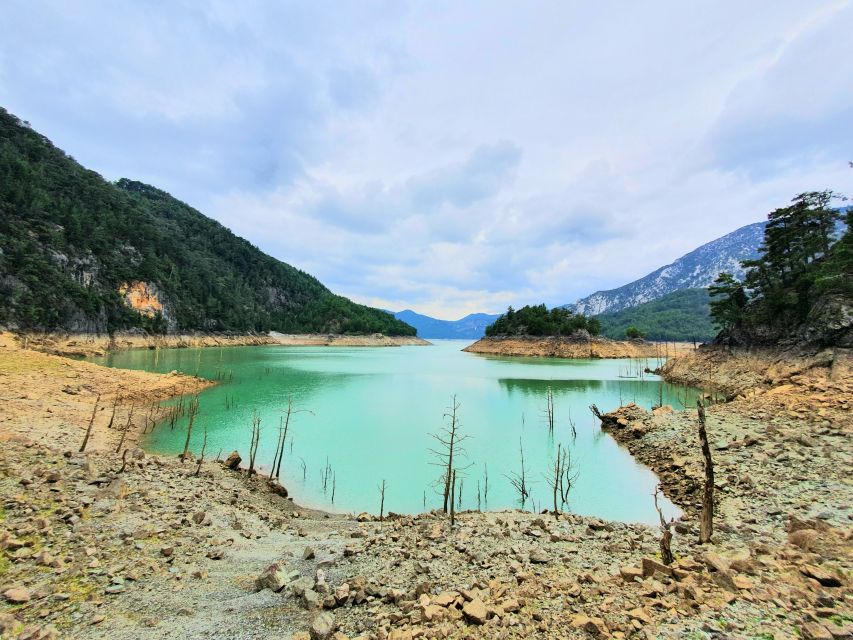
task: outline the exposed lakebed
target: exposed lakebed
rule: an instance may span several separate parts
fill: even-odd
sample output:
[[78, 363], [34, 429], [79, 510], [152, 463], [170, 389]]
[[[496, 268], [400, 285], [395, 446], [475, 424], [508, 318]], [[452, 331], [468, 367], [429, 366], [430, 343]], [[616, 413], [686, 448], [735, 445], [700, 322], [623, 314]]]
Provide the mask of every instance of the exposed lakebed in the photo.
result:
[[[435, 345], [392, 348], [298, 347], [263, 346], [189, 349], [132, 350], [114, 353], [94, 361], [111, 366], [160, 372], [179, 371], [221, 381], [200, 395], [200, 412], [194, 427], [191, 448], [197, 455], [206, 428], [208, 459], [237, 450], [247, 459], [253, 414], [260, 416], [261, 438], [257, 462], [263, 466], [271, 464], [281, 421], [290, 396], [298, 412], [291, 417], [281, 479], [297, 503], [330, 510], [379, 512], [378, 484], [387, 481], [385, 510], [414, 513], [442, 506], [435, 480], [441, 473], [429, 451], [437, 445], [431, 434], [442, 430], [454, 393], [460, 405], [458, 416], [465, 436], [460, 509], [475, 509], [479, 507], [494, 510], [521, 506], [507, 475], [520, 472], [519, 447], [523, 445], [526, 475], [536, 507], [547, 508], [553, 503], [546, 477], [558, 444], [569, 448], [578, 475], [569, 497], [569, 511], [629, 522], [657, 522], [652, 496], [657, 481], [655, 475], [637, 462], [609, 436], [602, 433], [588, 406], [595, 403], [603, 412], [632, 401], [649, 409], [654, 404], [693, 405], [697, 390], [663, 384], [657, 376], [639, 373], [654, 361], [534, 359], [485, 357], [460, 351], [468, 341], [439, 341]], [[150, 451], [174, 455], [183, 449], [187, 426], [184, 418], [173, 429], [161, 422], [144, 443]], [[555, 430], [551, 435], [544, 416], [549, 388], [554, 398]], [[664, 500], [664, 513], [675, 516], [677, 509]], [[570, 422], [574, 422], [578, 436], [572, 437]]]

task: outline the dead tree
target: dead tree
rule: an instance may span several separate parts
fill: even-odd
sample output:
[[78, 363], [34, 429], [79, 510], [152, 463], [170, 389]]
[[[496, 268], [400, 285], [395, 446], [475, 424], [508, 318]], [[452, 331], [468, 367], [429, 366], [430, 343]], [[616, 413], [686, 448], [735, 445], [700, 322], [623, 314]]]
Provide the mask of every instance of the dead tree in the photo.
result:
[[182, 462], [186, 460], [188, 456], [190, 440], [195, 419], [199, 412], [199, 400], [198, 395], [194, 395], [188, 406], [188, 415], [187, 436], [186, 436], [184, 449], [180, 457]]
[[301, 469], [302, 467], [303, 475], [303, 481], [307, 480], [306, 479], [307, 471], [307, 466], [305, 462], [304, 458], [300, 457]]
[[575, 469], [572, 461], [570, 449], [566, 448], [563, 451], [563, 456], [562, 473], [560, 477], [560, 494], [563, 506], [568, 505], [570, 491], [580, 472]]
[[304, 409], [294, 409], [291, 395], [288, 399], [287, 409], [284, 416], [281, 417], [278, 439], [272, 467], [270, 473], [270, 481], [273, 477], [280, 478], [280, 473], [289, 426], [291, 418], [294, 414], [304, 412], [314, 414], [310, 410]]
[[576, 440], [577, 436], [577, 431], [575, 423], [572, 418], [570, 409], [569, 408], [568, 416], [568, 420], [571, 432], [573, 444]]
[[552, 490], [553, 496], [553, 516], [558, 517], [560, 513], [560, 508], [568, 503], [568, 499], [569, 493], [574, 482], [577, 478], [578, 473], [573, 468], [570, 451], [567, 447], [563, 447], [558, 443], [557, 451], [551, 471], [546, 477], [548, 483]]
[[484, 481], [483, 498], [487, 505], [488, 503], [488, 472], [487, 465], [488, 464], [484, 463]]
[[[593, 404], [589, 406], [589, 407], [591, 411], [596, 418], [601, 421], [602, 419], [602, 415], [596, 404]], [[620, 406], [621, 404], [621, 396], [620, 398]]]
[[[456, 512], [452, 498], [451, 497], [450, 508], [450, 512], [451, 528], [455, 526], [455, 514]], [[456, 470], [452, 470], [451, 475], [452, 475], [451, 484], [451, 490], [452, 494], [455, 493], [456, 477]]]
[[655, 490], [653, 495], [654, 499], [654, 504], [659, 516], [660, 521], [661, 533], [660, 546], [661, 556], [663, 564], [668, 565], [672, 564], [674, 559], [671, 549], [671, 544], [672, 536], [671, 523], [667, 523], [662, 511], [658, 503], [658, 496], [660, 492], [660, 485], [658, 485]]
[[135, 407], [135, 404], [131, 404], [131, 407], [128, 416], [127, 421], [122, 431], [122, 435], [118, 444], [116, 451], [116, 454], [120, 452], [123, 446], [128, 432], [130, 428], [132, 423], [132, 419]]
[[697, 400], [699, 432], [699, 437], [704, 460], [705, 478], [700, 525], [699, 544], [710, 543], [713, 532], [713, 524], [714, 506], [713, 502], [714, 484], [714, 469], [706, 429], [705, 411], [701, 400]]
[[250, 463], [248, 469], [248, 476], [250, 479], [255, 472], [255, 465], [260, 436], [260, 430], [261, 418], [258, 416], [256, 411], [253, 411], [252, 422], [252, 431], [249, 454], [249, 459]]
[[554, 422], [555, 418], [554, 411], [554, 401], [553, 392], [550, 386], [548, 386], [546, 394], [546, 405], [544, 410], [544, 414], [549, 433], [554, 433]]
[[129, 452], [128, 448], [127, 450], [126, 448], [122, 454], [122, 464], [120, 468], [118, 473], [122, 474], [123, 473], [125, 472], [127, 464], [127, 457]]
[[380, 496], [380, 521], [384, 521], [384, 507], [385, 493], [387, 485], [386, 480], [383, 479], [380, 485], [377, 486]]
[[519, 499], [522, 509], [529, 495], [529, 489], [527, 483], [524, 458], [522, 439], [519, 437], [520, 453], [520, 473], [516, 472], [512, 472], [506, 476], [519, 495]]
[[454, 394], [452, 404], [444, 415], [447, 424], [441, 432], [434, 434], [430, 434], [441, 446], [437, 449], [429, 449], [430, 454], [434, 457], [433, 465], [442, 467], [442, 474], [438, 480], [442, 488], [444, 513], [448, 513], [454, 497], [452, 485], [453, 471], [459, 469], [458, 460], [465, 456], [465, 451], [460, 445], [469, 437], [460, 433], [460, 424], [458, 416], [459, 403]]
[[94, 405], [92, 414], [89, 422], [87, 428], [84, 439], [78, 452], [84, 452], [91, 435], [97, 411], [100, 398], [100, 393], [98, 393]]
[[120, 395], [123, 387], [119, 387], [116, 392], [113, 403], [111, 416], [108, 424], [106, 429], [111, 429], [113, 425], [116, 413], [117, 407], [120, 401]]
[[203, 442], [196, 470], [194, 476], [198, 477], [200, 473], [200, 470], [204, 461], [205, 454], [207, 442], [207, 426], [205, 425], [203, 433]]

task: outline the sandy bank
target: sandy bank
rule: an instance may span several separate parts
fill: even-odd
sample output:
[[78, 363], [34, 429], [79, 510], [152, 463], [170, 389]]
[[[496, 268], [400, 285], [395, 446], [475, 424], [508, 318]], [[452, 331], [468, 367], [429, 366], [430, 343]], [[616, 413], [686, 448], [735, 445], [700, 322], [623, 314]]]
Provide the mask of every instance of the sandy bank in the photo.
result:
[[671, 343], [665, 344], [641, 341], [616, 341], [603, 338], [593, 338], [589, 340], [580, 340], [568, 337], [555, 337], [520, 336], [516, 337], [484, 337], [463, 350], [467, 352], [489, 355], [508, 356], [574, 358], [579, 359], [626, 358], [654, 358], [667, 356], [693, 349], [692, 345], [685, 343]]
[[[34, 442], [59, 443], [71, 447], [75, 441], [80, 445], [97, 399], [100, 394], [92, 437], [88, 445], [91, 450], [114, 449], [122, 435], [118, 425], [126, 425], [131, 407], [135, 407], [125, 443], [131, 447], [143, 427], [166, 414], [159, 406], [159, 401], [200, 391], [214, 383], [191, 376], [177, 373], [165, 375], [109, 368], [82, 361], [22, 348], [15, 337], [7, 333], [0, 334], [0, 437], [24, 437]], [[116, 414], [112, 416], [112, 408], [118, 395]], [[106, 429], [112, 417], [113, 427]]]

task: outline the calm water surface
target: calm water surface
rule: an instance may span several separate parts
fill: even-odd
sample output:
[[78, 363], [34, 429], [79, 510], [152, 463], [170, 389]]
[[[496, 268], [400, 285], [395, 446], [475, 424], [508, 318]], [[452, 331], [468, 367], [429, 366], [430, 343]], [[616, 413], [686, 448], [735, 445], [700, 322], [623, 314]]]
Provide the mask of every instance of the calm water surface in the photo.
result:
[[[379, 512], [378, 483], [387, 480], [385, 510], [412, 513], [442, 506], [435, 480], [441, 475], [428, 450], [436, 445], [430, 434], [440, 430], [454, 393], [458, 400], [461, 431], [466, 437], [460, 508], [469, 509], [480, 508], [494, 510], [521, 506], [507, 475], [520, 470], [519, 449], [522, 444], [532, 502], [541, 509], [551, 505], [551, 491], [545, 478], [558, 444], [569, 447], [578, 475], [568, 503], [571, 512], [630, 522], [657, 522], [652, 497], [657, 477], [638, 463], [598, 426], [588, 407], [594, 402], [603, 412], [633, 400], [648, 409], [660, 399], [679, 408], [681, 402], [692, 402], [697, 391], [663, 384], [656, 376], [631, 377], [649, 361], [499, 358], [461, 352], [467, 341], [436, 340], [435, 345], [392, 348], [288, 347], [277, 346], [125, 351], [98, 360], [110, 366], [164, 372], [175, 370], [223, 381], [202, 394], [190, 448], [198, 454], [205, 427], [208, 435], [208, 458], [237, 449], [247, 460], [253, 411], [261, 418], [260, 465], [272, 463], [280, 421], [290, 396], [301, 411], [292, 417], [281, 477], [297, 503], [331, 510]], [[179, 421], [174, 430], [162, 422], [145, 443], [148, 449], [168, 455], [181, 452], [186, 435], [186, 421]], [[551, 435], [543, 414], [549, 387], [553, 391], [556, 427]], [[334, 476], [335, 494], [332, 504], [332, 481], [322, 482], [327, 464]], [[676, 516], [678, 510], [666, 501], [665, 513]], [[578, 436], [572, 439], [570, 421], [574, 422]]]

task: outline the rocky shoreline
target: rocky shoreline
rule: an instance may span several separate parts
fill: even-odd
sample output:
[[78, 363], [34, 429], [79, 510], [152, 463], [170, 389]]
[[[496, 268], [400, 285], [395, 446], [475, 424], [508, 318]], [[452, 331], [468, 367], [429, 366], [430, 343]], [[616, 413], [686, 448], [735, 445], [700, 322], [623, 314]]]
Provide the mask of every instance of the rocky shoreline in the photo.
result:
[[671, 343], [663, 344], [640, 340], [632, 341], [616, 341], [601, 337], [549, 336], [517, 336], [505, 337], [483, 337], [463, 350], [467, 352], [487, 355], [529, 357], [548, 357], [578, 359], [631, 358], [663, 358], [694, 349], [686, 343]]
[[792, 375], [757, 391], [742, 387], [737, 400], [708, 408], [708, 424], [718, 476], [718, 518], [712, 546], [696, 544], [695, 481], [700, 473], [694, 411], [623, 411], [607, 430], [661, 476], [664, 490], [686, 511], [673, 539], [674, 566], [659, 564], [657, 529], [565, 514], [558, 517], [518, 512], [458, 514], [456, 528], [441, 513], [386, 518], [339, 516], [298, 508], [276, 487], [212, 459], [202, 463], [150, 456], [130, 445], [127, 456], [115, 453], [120, 430], [107, 428], [108, 410], [96, 414], [95, 436], [86, 452], [77, 452], [96, 396], [131, 383], [139, 393], [174, 393], [205, 382], [186, 376], [167, 376], [109, 369], [3, 344], [0, 348], [0, 381], [6, 402], [0, 422], [0, 485], [3, 495], [0, 541], [0, 626], [4, 638], [354, 638], [650, 638], [844, 638], [851, 637], [851, 503], [850, 378], [831, 380], [843, 363]]
[[274, 345], [293, 346], [387, 346], [430, 345], [428, 341], [412, 336], [387, 336], [376, 334], [362, 336], [329, 334], [284, 334], [273, 332], [266, 334], [214, 334], [202, 333], [171, 335], [158, 335], [139, 332], [118, 332], [112, 335], [104, 334], [68, 334], [42, 333], [4, 334], [7, 340], [13, 337], [24, 348], [67, 357], [85, 357], [102, 356], [109, 352], [133, 349], [185, 348]]

